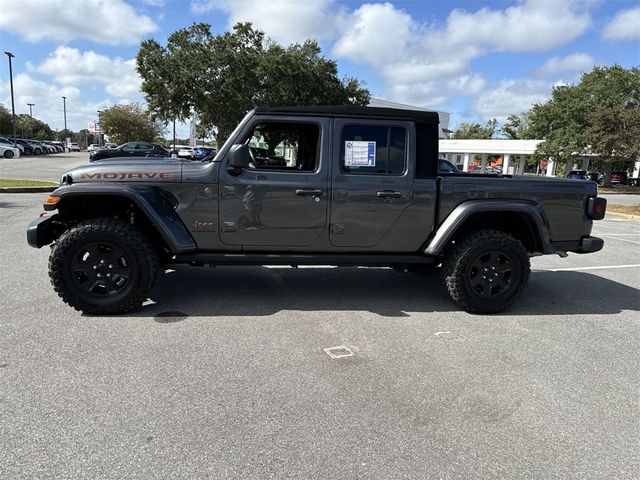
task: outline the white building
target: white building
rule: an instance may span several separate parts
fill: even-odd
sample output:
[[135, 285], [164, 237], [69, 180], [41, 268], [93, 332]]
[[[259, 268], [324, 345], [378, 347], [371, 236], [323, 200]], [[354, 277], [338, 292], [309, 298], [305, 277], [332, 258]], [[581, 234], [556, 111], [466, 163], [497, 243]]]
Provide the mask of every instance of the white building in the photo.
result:
[[423, 111], [436, 112], [438, 113], [440, 122], [439, 134], [439, 138], [443, 139], [447, 137], [449, 122], [449, 113], [405, 104], [390, 101], [377, 98], [371, 98], [370, 101], [369, 106], [373, 107], [388, 108]]

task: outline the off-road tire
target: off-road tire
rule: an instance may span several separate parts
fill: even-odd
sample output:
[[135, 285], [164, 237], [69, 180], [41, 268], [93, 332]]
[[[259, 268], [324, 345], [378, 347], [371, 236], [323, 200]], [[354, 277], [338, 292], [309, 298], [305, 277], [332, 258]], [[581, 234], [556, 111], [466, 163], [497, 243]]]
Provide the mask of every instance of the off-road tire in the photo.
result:
[[12, 150], [5, 150], [4, 155], [4, 157], [9, 159], [14, 157], [15, 154], [14, 153]]
[[[91, 315], [121, 314], [141, 306], [155, 282], [159, 271], [159, 261], [158, 254], [145, 235], [135, 227], [121, 220], [110, 218], [94, 218], [77, 224], [62, 234], [52, 248], [49, 260], [49, 276], [55, 290], [63, 301], [77, 310]], [[128, 262], [126, 267], [128, 273], [126, 289], [118, 293], [101, 298], [94, 293], [85, 291], [79, 283], [73, 266], [84, 249], [97, 245], [111, 245], [123, 252], [123, 256]]]
[[[443, 269], [443, 277], [445, 285], [453, 301], [467, 311], [473, 313], [497, 313], [508, 309], [522, 293], [527, 283], [530, 272], [530, 264], [528, 255], [521, 242], [505, 232], [490, 230], [479, 230], [470, 233], [459, 239], [446, 251]], [[498, 276], [492, 268], [493, 257], [497, 257]], [[484, 280], [484, 274], [491, 279], [492, 283], [488, 284], [489, 278]], [[477, 266], [485, 266], [489, 272], [484, 272], [484, 269]], [[508, 276], [507, 280], [499, 275]]]

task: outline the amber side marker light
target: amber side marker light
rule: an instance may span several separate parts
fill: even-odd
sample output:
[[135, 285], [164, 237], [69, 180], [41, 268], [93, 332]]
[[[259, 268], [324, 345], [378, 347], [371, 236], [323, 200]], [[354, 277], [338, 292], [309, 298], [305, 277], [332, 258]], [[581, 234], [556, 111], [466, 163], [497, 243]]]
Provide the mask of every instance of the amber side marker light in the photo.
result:
[[50, 195], [46, 198], [45, 203], [45, 204], [52, 205], [58, 203], [58, 202], [60, 199], [60, 197], [55, 195]]

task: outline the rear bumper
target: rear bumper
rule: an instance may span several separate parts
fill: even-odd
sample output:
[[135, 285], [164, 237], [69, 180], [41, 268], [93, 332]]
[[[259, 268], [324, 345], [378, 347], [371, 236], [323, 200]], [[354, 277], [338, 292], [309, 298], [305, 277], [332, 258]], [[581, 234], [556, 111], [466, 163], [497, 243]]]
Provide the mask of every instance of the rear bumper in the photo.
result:
[[33, 221], [27, 228], [27, 241], [30, 246], [36, 248], [40, 248], [53, 242], [60, 234], [56, 231], [56, 223], [57, 215], [53, 215], [51, 216], [43, 216]]
[[582, 238], [580, 242], [580, 249], [575, 253], [591, 253], [599, 251], [603, 248], [604, 244], [603, 239], [596, 237], [591, 236], [587, 236]]

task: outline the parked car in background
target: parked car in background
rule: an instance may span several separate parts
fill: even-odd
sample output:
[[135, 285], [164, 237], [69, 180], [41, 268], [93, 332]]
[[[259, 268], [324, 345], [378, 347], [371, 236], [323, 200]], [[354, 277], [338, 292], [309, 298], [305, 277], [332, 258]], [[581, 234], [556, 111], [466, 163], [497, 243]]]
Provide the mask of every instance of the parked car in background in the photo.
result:
[[598, 184], [599, 185], [603, 185], [604, 181], [604, 175], [598, 172], [589, 172], [587, 175], [588, 179]]
[[91, 144], [87, 146], [87, 151], [90, 152], [97, 150], [102, 147], [98, 146], [100, 145], [95, 144]]
[[201, 160], [208, 157], [213, 156], [217, 153], [217, 149], [210, 147], [196, 147], [193, 151], [193, 157], [191, 157], [195, 160]]
[[119, 146], [115, 143], [105, 143], [105, 147], [103, 148], [109, 148], [111, 149], [116, 148]]
[[442, 158], [438, 158], [438, 173], [460, 173], [460, 172], [454, 164], [446, 159]]
[[79, 152], [80, 150], [80, 148], [78, 144], [76, 143], [69, 143], [67, 147], [68, 147], [69, 151], [74, 152]]
[[0, 146], [7, 146], [19, 148], [21, 155], [24, 155], [24, 147], [23, 145], [19, 143], [15, 143], [6, 138], [2, 137], [0, 137]]
[[627, 184], [628, 176], [627, 172], [623, 171], [614, 171], [610, 173], [610, 181], [612, 185], [623, 185]]
[[31, 143], [26, 140], [22, 139], [17, 139], [9, 138], [8, 140], [13, 144], [15, 140], [15, 142], [23, 146], [25, 155], [29, 155], [34, 154], [34, 147]]
[[20, 150], [18, 147], [14, 147], [4, 144], [0, 144], [0, 157], [9, 158], [19, 157], [20, 155]]
[[114, 149], [101, 149], [90, 153], [90, 162], [108, 158], [127, 157], [164, 157], [169, 156], [169, 152], [160, 145], [143, 142], [128, 142]]
[[588, 172], [585, 170], [571, 170], [566, 176], [566, 178], [572, 179], [583, 180], [591, 180], [588, 176]]
[[189, 146], [184, 146], [179, 148], [177, 152], [177, 156], [183, 158], [189, 158], [189, 159], [193, 158], [193, 154], [194, 148]]

